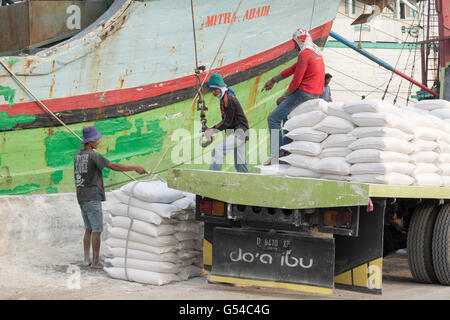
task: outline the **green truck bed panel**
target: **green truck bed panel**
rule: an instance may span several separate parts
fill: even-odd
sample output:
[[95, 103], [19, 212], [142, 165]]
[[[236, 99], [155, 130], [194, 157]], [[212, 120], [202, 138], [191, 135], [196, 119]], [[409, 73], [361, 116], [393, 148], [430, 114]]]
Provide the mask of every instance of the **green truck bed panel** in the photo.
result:
[[169, 187], [185, 191], [230, 203], [257, 206], [292, 209], [312, 208], [323, 207], [368, 205], [369, 186], [364, 184], [315, 179], [269, 176], [251, 173], [244, 173], [222, 172], [204, 170], [172, 169], [169, 173], [168, 181]]
[[318, 179], [289, 177], [267, 176], [251, 173], [222, 172], [206, 170], [172, 169], [169, 173], [168, 181], [169, 187], [230, 203], [279, 208], [296, 209], [367, 205], [369, 197], [376, 198], [413, 198], [436, 199], [450, 199], [450, 188], [436, 187], [403, 186], [381, 185], [335, 181]]

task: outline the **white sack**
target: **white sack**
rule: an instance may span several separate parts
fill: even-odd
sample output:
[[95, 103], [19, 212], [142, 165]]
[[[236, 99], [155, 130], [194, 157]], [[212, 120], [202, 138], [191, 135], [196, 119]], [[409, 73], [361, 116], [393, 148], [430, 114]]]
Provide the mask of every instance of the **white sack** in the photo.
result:
[[181, 250], [183, 251], [178, 251], [176, 254], [179, 259], [184, 260], [193, 258], [197, 257], [202, 258], [202, 251], [194, 250]]
[[162, 273], [132, 269], [127, 269], [127, 273], [129, 278], [128, 280], [124, 268], [117, 268], [114, 267], [110, 268], [103, 268], [112, 278], [126, 280], [134, 281], [135, 282], [159, 286], [173, 282], [176, 282], [182, 280], [177, 275], [168, 273]]
[[414, 170], [412, 176], [415, 177], [422, 174], [435, 173], [440, 173], [440, 168], [433, 164], [429, 163], [417, 163]]
[[450, 163], [443, 163], [439, 165], [440, 172], [441, 176], [450, 176]]
[[441, 176], [435, 173], [428, 173], [426, 174], [420, 174], [415, 176], [415, 185], [422, 186], [435, 186], [440, 187], [443, 183]]
[[281, 149], [285, 150], [289, 152], [307, 156], [317, 156], [321, 153], [322, 149], [321, 144], [319, 143], [304, 141], [294, 141], [290, 143], [281, 147]]
[[445, 100], [439, 99], [434, 99], [432, 100], [423, 100], [416, 103], [413, 107], [421, 109], [430, 111], [443, 108], [450, 108], [450, 102]]
[[346, 120], [352, 123], [353, 123], [353, 121], [351, 116], [352, 115], [344, 111], [343, 107], [344, 103], [334, 102], [332, 102], [328, 104], [328, 115], [331, 116], [335, 116]]
[[176, 275], [183, 281], [185, 281], [189, 279], [189, 278], [196, 277], [200, 276], [202, 274], [202, 270], [200, 267], [193, 265], [189, 265], [191, 266], [187, 266], [180, 269], [182, 270]]
[[343, 147], [347, 147], [352, 143], [356, 141], [355, 137], [349, 134], [332, 134], [321, 143], [322, 148], [332, 148]]
[[124, 192], [128, 195], [146, 202], [169, 203], [184, 197], [183, 192], [181, 191], [169, 188], [166, 182], [158, 180], [150, 180], [146, 181], [134, 181], [123, 186], [121, 189]]
[[313, 99], [302, 103], [296, 107], [289, 113], [288, 118], [289, 119], [301, 114], [302, 114], [315, 111], [320, 111], [326, 113], [328, 112], [328, 103], [324, 100], [320, 98], [318, 99]]
[[323, 175], [319, 178], [322, 179], [329, 180], [346, 181], [350, 181], [350, 176], [332, 175]]
[[263, 175], [274, 176], [284, 176], [286, 173], [287, 168], [288, 170], [289, 165], [281, 164], [274, 164], [272, 165], [264, 165], [258, 166], [261, 172], [259, 172]]
[[445, 187], [450, 187], [450, 176], [441, 176], [443, 185]]
[[104, 241], [106, 245], [112, 248], [126, 248], [127, 244], [129, 249], [132, 249], [151, 253], [156, 254], [161, 254], [175, 252], [179, 249], [176, 247], [180, 244], [170, 246], [160, 247], [153, 246], [138, 242], [134, 241], [128, 241], [128, 244], [125, 239], [122, 239], [111, 237]]
[[388, 137], [401, 139], [407, 141], [411, 140], [413, 137], [413, 135], [408, 134], [401, 130], [395, 128], [383, 127], [357, 127], [350, 133], [357, 138], [376, 137]]
[[450, 144], [447, 143], [443, 141], [438, 141], [438, 147], [436, 151], [438, 151], [440, 153], [450, 153]]
[[[128, 213], [133, 218], [148, 222], [156, 225], [160, 225], [163, 221], [161, 216], [151, 211], [131, 206], [128, 209], [128, 205], [121, 203], [116, 203], [105, 210], [109, 212], [114, 216], [121, 216], [128, 217]], [[113, 194], [117, 193], [113, 190]]]
[[398, 173], [391, 173], [384, 175], [375, 175], [371, 174], [361, 175], [352, 175], [350, 179], [355, 182], [368, 183], [377, 184], [400, 185], [405, 185], [407, 186], [412, 184], [415, 180], [411, 176]]
[[203, 230], [203, 222], [193, 221], [181, 221], [174, 224], [174, 225], [177, 231], [182, 232], [190, 232], [201, 233]]
[[408, 155], [396, 152], [384, 151], [379, 150], [375, 149], [361, 149], [351, 152], [346, 158], [347, 162], [352, 163], [365, 163], [388, 162], [401, 162], [408, 163], [410, 160], [410, 156]]
[[[134, 231], [154, 237], [173, 234], [177, 231], [174, 225], [168, 224], [164, 224], [156, 225], [152, 224], [136, 219], [134, 219], [132, 227], [132, 231]], [[118, 227], [128, 229], [131, 223], [131, 219], [127, 217], [121, 216], [113, 216], [110, 220], [110, 225], [113, 227]]]
[[450, 163], [450, 153], [441, 153], [438, 158], [438, 162], [442, 164], [443, 163]]
[[182, 198], [177, 200], [171, 203], [171, 205], [173, 205], [183, 210], [191, 209], [195, 209], [195, 198], [193, 199], [190, 197], [184, 197]]
[[414, 132], [414, 136], [416, 140], [424, 140], [435, 141], [439, 140], [439, 139], [441, 135], [440, 130], [435, 129], [427, 127], [416, 127]]
[[325, 118], [326, 114], [320, 111], [314, 111], [306, 113], [297, 115], [288, 120], [284, 125], [284, 129], [290, 131], [300, 127], [311, 127], [315, 125]]
[[168, 262], [177, 263], [181, 260], [176, 253], [163, 253], [157, 254], [144, 251], [137, 250], [128, 248], [127, 252], [125, 248], [119, 247], [108, 247], [108, 249], [114, 257], [125, 258], [125, 252], [128, 258], [143, 260]]
[[345, 157], [352, 152], [352, 150], [346, 147], [340, 147], [336, 148], [329, 148], [323, 149], [319, 157], [319, 158], [338, 157]]
[[329, 158], [320, 159], [314, 169], [318, 172], [322, 174], [343, 175], [348, 175], [350, 172], [350, 166], [347, 162], [345, 158], [341, 157], [333, 157]]
[[361, 138], [349, 145], [349, 148], [353, 150], [366, 149], [377, 149], [383, 151], [389, 151], [401, 153], [406, 154], [411, 154], [414, 149], [410, 142], [395, 138], [383, 137], [368, 137], [366, 138]]
[[351, 132], [354, 128], [354, 125], [350, 121], [334, 116], [328, 116], [314, 126], [313, 127], [314, 130], [318, 130], [329, 134], [342, 134]]
[[401, 112], [398, 108], [387, 102], [382, 100], [370, 99], [361, 100], [350, 102], [344, 103], [343, 108], [344, 111], [350, 114], [365, 113], [390, 113], [396, 115], [400, 115], [401, 117]]
[[436, 109], [430, 112], [432, 115], [436, 116], [441, 119], [450, 119], [450, 108], [443, 108], [439, 109]]
[[190, 240], [182, 241], [178, 243], [177, 248], [179, 250], [202, 250], [202, 242], [203, 241], [195, 239], [197, 240]]
[[294, 177], [298, 177], [315, 178], [319, 178], [320, 176], [320, 174], [312, 170], [292, 166], [286, 171], [286, 175]]
[[200, 233], [188, 232], [178, 232], [174, 234], [175, 238], [179, 241], [183, 241], [190, 240], [199, 239], [199, 240], [203, 238], [201, 234]]
[[[153, 237], [136, 232], [130, 230], [129, 236], [129, 240], [138, 242], [152, 246], [159, 247], [164, 247], [176, 245], [180, 242], [172, 235], [161, 236], [157, 237]], [[108, 230], [111, 236], [117, 238], [126, 240], [128, 231], [127, 229], [117, 227], [113, 227]]]
[[409, 134], [414, 134], [414, 124], [407, 121], [399, 116], [393, 114], [385, 113], [375, 113], [363, 112], [361, 113], [356, 113], [352, 115], [353, 122], [358, 126], [367, 127], [377, 127], [384, 126], [399, 129]]
[[195, 220], [195, 211], [193, 210], [189, 210], [175, 216], [174, 221], [190, 221]]
[[412, 155], [411, 156], [411, 162], [416, 164], [423, 163], [432, 163], [438, 160], [439, 158], [439, 154], [435, 152], [429, 151], [425, 151], [427, 152], [419, 152]]
[[434, 141], [420, 140], [415, 140], [413, 143], [414, 148], [414, 152], [416, 153], [420, 152], [433, 151], [437, 150], [439, 148], [439, 144], [438, 143]]
[[[140, 208], [146, 210], [151, 211], [164, 218], [171, 218], [184, 211], [182, 209], [172, 204], [158, 203], [152, 203], [146, 202], [136, 198], [131, 198], [130, 205], [134, 207]], [[127, 194], [120, 190], [112, 190], [112, 194], [124, 204], [128, 204], [130, 198]]]
[[285, 136], [289, 138], [296, 141], [302, 141], [317, 142], [319, 143], [323, 141], [328, 136], [327, 133], [321, 131], [315, 130], [309, 127], [301, 127], [288, 132]]
[[[177, 273], [181, 270], [176, 264], [169, 262], [158, 261], [140, 260], [131, 258], [127, 258], [127, 268], [135, 269], [140, 270], [164, 273]], [[114, 258], [110, 259], [107, 259], [106, 262], [111, 264], [114, 267], [121, 268], [125, 268], [125, 258]]]
[[399, 173], [407, 175], [411, 175], [415, 169], [415, 165], [409, 163], [401, 162], [389, 162], [385, 163], [357, 163], [352, 165], [349, 172], [353, 175], [370, 174], [382, 175], [392, 173]]
[[402, 109], [402, 111], [406, 111], [416, 113], [420, 115], [429, 115], [431, 111], [422, 109], [412, 106], [408, 106], [400, 109]]
[[[289, 163], [292, 166], [299, 167], [297, 168], [312, 169], [316, 165], [320, 158], [316, 157], [306, 156], [292, 153], [292, 154], [280, 158], [279, 160], [282, 161]], [[287, 170], [290, 168], [288, 167], [285, 169]]]

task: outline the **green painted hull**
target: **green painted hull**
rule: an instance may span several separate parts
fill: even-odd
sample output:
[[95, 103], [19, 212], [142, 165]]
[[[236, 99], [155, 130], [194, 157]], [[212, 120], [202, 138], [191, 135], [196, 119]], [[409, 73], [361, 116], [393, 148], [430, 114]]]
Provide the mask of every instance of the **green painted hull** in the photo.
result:
[[[195, 110], [196, 106], [192, 99], [130, 116], [77, 124], [68, 126], [81, 136], [83, 127], [94, 124], [103, 136], [98, 151], [113, 162], [131, 165], [142, 165], [148, 170], [163, 177], [167, 176], [167, 170], [174, 167], [197, 169], [207, 169], [209, 166], [208, 159], [215, 144], [203, 149], [199, 146], [198, 140], [200, 136], [197, 129], [194, 134], [194, 122], [199, 120], [199, 112]], [[0, 133], [0, 195], [17, 195], [22, 194], [74, 192], [73, 157], [82, 146], [78, 139], [71, 134], [63, 127], [44, 128], [9, 131]], [[276, 106], [275, 102], [289, 84], [288, 80], [278, 83], [270, 92], [260, 92], [265, 82], [295, 61], [294, 59], [267, 72], [232, 87], [240, 101], [248, 118], [250, 127], [254, 129], [267, 129], [267, 117]], [[191, 157], [182, 163], [172, 161], [172, 153], [177, 153], [180, 146], [179, 141], [172, 141], [172, 133], [181, 128], [190, 133]], [[104, 169], [103, 174], [107, 190], [117, 188], [131, 180], [122, 173]], [[207, 114], [209, 128], [221, 120], [218, 100], [209, 93], [205, 98], [209, 109]], [[259, 152], [259, 163], [265, 160], [260, 150], [268, 150], [268, 140], [266, 135], [265, 139], [258, 137], [258, 145], [248, 143], [248, 158]], [[249, 166], [250, 172], [258, 172], [254, 158]], [[224, 165], [223, 171], [234, 171], [234, 165]], [[134, 178], [145, 178], [134, 173]], [[188, 142], [183, 140], [183, 146]], [[207, 160], [200, 161], [202, 157]]]

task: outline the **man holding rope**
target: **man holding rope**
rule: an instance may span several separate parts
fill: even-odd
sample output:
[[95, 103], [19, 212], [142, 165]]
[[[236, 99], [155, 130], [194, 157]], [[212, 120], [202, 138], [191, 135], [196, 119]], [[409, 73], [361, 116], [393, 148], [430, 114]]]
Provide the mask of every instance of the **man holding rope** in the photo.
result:
[[[84, 264], [89, 265], [93, 268], [99, 269], [103, 268], [99, 260], [99, 255], [101, 239], [101, 233], [103, 230], [103, 215], [101, 202], [106, 200], [102, 174], [102, 170], [106, 167], [115, 171], [134, 171], [140, 174], [148, 174], [147, 170], [140, 166], [129, 166], [111, 162], [96, 151], [100, 143], [101, 136], [94, 125], [83, 128], [83, 140], [84, 148], [77, 152], [74, 159], [74, 170], [77, 199], [80, 206], [83, 219], [85, 226], [85, 232], [83, 240], [84, 250]], [[93, 254], [92, 265], [90, 263], [90, 256], [91, 238]]]

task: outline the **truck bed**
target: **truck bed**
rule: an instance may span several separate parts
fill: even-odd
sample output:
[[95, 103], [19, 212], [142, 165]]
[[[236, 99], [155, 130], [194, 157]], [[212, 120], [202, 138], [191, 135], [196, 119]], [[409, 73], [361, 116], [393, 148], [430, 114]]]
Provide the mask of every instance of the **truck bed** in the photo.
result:
[[206, 170], [172, 169], [169, 173], [168, 181], [169, 187], [234, 204], [292, 209], [321, 208], [347, 206], [367, 206], [369, 198], [395, 198], [450, 199], [450, 188], [440, 187], [402, 186], [345, 182], [321, 179], [271, 176], [249, 173], [222, 172]]

